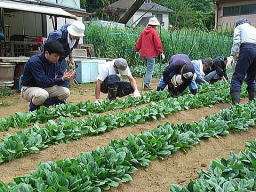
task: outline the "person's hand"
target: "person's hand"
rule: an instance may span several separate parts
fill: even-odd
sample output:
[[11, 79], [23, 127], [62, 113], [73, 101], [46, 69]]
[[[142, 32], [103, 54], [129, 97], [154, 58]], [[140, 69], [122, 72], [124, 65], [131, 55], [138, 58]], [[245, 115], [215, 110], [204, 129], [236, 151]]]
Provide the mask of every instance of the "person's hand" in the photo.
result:
[[134, 93], [134, 97], [138, 98], [142, 96], [141, 95], [139, 91], [137, 90], [135, 90]]
[[162, 60], [165, 60], [165, 56], [163, 52], [162, 54], [161, 52], [160, 57]]
[[70, 77], [71, 79], [75, 79], [76, 75], [76, 71], [75, 70], [71, 70], [69, 71], [70, 73]]
[[226, 82], [227, 81], [225, 77], [223, 75], [222, 80]]
[[63, 81], [72, 79], [74, 71], [73, 73], [72, 69], [71, 71], [67, 71], [67, 69], [63, 74], [62, 81], [63, 79]]

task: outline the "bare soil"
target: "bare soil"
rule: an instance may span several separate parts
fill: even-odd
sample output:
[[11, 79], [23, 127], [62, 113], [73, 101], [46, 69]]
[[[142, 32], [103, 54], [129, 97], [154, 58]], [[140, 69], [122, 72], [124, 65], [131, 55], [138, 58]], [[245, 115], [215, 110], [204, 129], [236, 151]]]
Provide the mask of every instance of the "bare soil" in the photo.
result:
[[[29, 103], [21, 97], [19, 93], [17, 93], [5, 98], [0, 98], [0, 102], [6, 102], [11, 106], [0, 106], [0, 118], [7, 117], [16, 113], [14, 112], [24, 112], [28, 111], [28, 107]], [[90, 101], [94, 101], [95, 99], [95, 92], [94, 94], [95, 88], [95, 83], [90, 83], [88, 84], [80, 84], [79, 86], [71, 88], [71, 94], [69, 98], [68, 97], [68, 102], [75, 103], [75, 104], [80, 102], [89, 100]], [[156, 89], [158, 81], [157, 79], [153, 79], [151, 84], [152, 88]], [[142, 80], [141, 78], [140, 78], [136, 80], [138, 84], [139, 89], [141, 90]], [[105, 94], [101, 94], [101, 98], [105, 98], [108, 96]]]
[[[169, 184], [179, 184], [184, 185], [188, 183], [190, 179], [197, 178], [197, 170], [206, 169], [211, 161], [217, 158], [226, 157], [230, 151], [238, 152], [242, 150], [246, 141], [255, 140], [256, 136], [256, 129], [253, 128], [246, 132], [231, 134], [225, 137], [217, 138], [212, 138], [203, 141], [198, 145], [194, 147], [186, 154], [182, 152], [178, 152], [174, 154], [162, 161], [157, 160], [152, 162], [151, 166], [147, 168], [141, 168], [133, 176], [133, 181], [128, 183], [122, 184], [117, 188], [110, 189], [113, 192], [158, 192], [169, 191]], [[89, 137], [85, 137], [67, 144], [59, 144], [52, 146], [47, 149], [31, 155], [5, 163], [0, 165], [0, 181], [7, 183], [12, 181], [14, 177], [23, 176], [30, 173], [41, 163], [49, 161], [53, 161], [68, 158], [74, 158], [81, 153], [97, 149], [99, 147], [107, 146], [111, 140], [125, 138], [130, 134], [136, 135], [144, 131], [153, 129], [159, 125], [167, 122], [180, 123], [197, 121], [206, 116], [217, 113], [222, 109], [231, 106], [228, 104], [218, 104], [211, 108], [206, 107], [204, 108], [179, 112], [167, 117], [167, 118], [132, 127], [128, 127], [120, 128], [98, 136]], [[16, 112], [28, 111], [28, 103], [21, 98], [18, 93], [10, 97], [4, 98], [0, 98], [0, 102], [3, 101], [7, 102], [11, 105], [7, 107], [0, 107], [0, 118], [12, 115]], [[91, 84], [81, 85], [77, 88], [72, 88], [72, 94], [69, 99], [69, 102], [76, 103], [86, 100], [94, 101], [94, 90], [95, 84]], [[21, 129], [13, 129], [7, 132], [2, 132], [1, 136], [6, 133], [15, 133]], [[155, 88], [158, 80], [154, 80], [151, 87]], [[138, 79], [139, 85], [141, 87], [141, 79]]]
[[145, 124], [138, 125], [133, 127], [127, 127], [116, 129], [112, 131], [98, 136], [80, 138], [82, 139], [75, 141], [73, 141], [67, 144], [59, 144], [52, 146], [45, 150], [41, 151], [38, 153], [29, 155], [25, 157], [11, 161], [0, 165], [1, 174], [0, 176], [0, 180], [6, 183], [11, 182], [13, 178], [18, 176], [22, 176], [31, 172], [37, 167], [39, 163], [58, 160], [68, 158], [74, 158], [81, 153], [90, 151], [102, 146], [107, 146], [111, 140], [116, 139], [126, 138], [130, 134], [135, 135], [147, 130], [151, 130], [161, 124], [168, 122], [178, 123], [185, 122], [190, 122], [197, 121], [206, 116], [212, 114], [219, 112], [221, 109], [226, 108], [230, 106], [229, 104], [218, 104], [211, 108], [205, 107], [206, 108], [197, 109], [186, 111], [179, 112], [172, 115], [164, 119], [161, 119], [157, 121], [148, 122]]

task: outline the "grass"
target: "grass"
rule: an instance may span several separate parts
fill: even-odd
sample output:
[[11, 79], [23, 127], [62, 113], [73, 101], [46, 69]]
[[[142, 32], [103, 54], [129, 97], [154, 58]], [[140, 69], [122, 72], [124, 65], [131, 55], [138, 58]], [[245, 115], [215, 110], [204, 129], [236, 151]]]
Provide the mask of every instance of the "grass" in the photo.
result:
[[13, 94], [15, 92], [11, 90], [12, 89], [8, 87], [0, 87], [0, 98], [7, 97]]

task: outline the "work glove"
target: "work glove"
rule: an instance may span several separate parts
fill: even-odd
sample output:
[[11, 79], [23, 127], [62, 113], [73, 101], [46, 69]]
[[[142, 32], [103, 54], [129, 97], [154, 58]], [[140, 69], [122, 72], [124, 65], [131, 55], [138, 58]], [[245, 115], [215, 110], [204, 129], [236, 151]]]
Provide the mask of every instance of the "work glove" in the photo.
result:
[[175, 88], [182, 84], [183, 83], [182, 76], [180, 75], [174, 75], [172, 79], [171, 78], [171, 83], [173, 86]]
[[133, 94], [135, 95], [133, 96], [137, 98], [141, 97], [141, 95], [139, 91], [137, 90], [135, 90]]
[[160, 57], [162, 60], [165, 60], [165, 56], [163, 52], [162, 54], [161, 52]]
[[234, 57], [233, 56], [229, 56], [228, 58], [227, 56], [227, 62], [226, 69], [231, 68], [234, 63]]

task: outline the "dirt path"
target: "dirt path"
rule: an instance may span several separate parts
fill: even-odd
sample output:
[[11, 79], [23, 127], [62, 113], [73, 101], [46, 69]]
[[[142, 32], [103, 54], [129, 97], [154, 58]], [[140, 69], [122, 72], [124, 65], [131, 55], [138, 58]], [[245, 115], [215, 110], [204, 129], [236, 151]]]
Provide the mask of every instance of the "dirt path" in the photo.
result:
[[186, 111], [179, 112], [172, 115], [167, 118], [152, 122], [132, 127], [126, 127], [117, 129], [99, 136], [91, 137], [86, 137], [68, 144], [61, 144], [55, 145], [51, 147], [36, 154], [32, 154], [26, 157], [22, 158], [0, 165], [1, 174], [0, 176], [0, 180], [6, 183], [12, 181], [13, 177], [22, 176], [29, 173], [37, 167], [39, 163], [49, 161], [53, 161], [68, 158], [72, 158], [76, 157], [79, 153], [90, 151], [95, 149], [101, 146], [107, 146], [112, 139], [116, 139], [125, 138], [130, 134], [135, 135], [147, 130], [157, 127], [157, 125], [163, 124], [166, 122], [180, 123], [183, 122], [191, 122], [200, 120], [202, 117], [219, 112], [221, 109], [226, 108], [230, 106], [229, 104], [218, 104], [211, 108], [205, 108], [197, 109]]
[[133, 181], [129, 183], [122, 184], [117, 188], [113, 188], [110, 192], [169, 192], [169, 188], [170, 184], [178, 184], [183, 185], [187, 184], [192, 179], [196, 179], [198, 175], [197, 176], [197, 171], [204, 169], [208, 169], [210, 162], [218, 158], [227, 157], [230, 151], [238, 152], [237, 153], [244, 149], [245, 142], [256, 139], [256, 128], [252, 128], [248, 131], [239, 133], [231, 134], [225, 137], [218, 138], [210, 138], [209, 140], [201, 141], [200, 144], [194, 147], [186, 154], [179, 152], [170, 156], [166, 159], [162, 161], [153, 161], [151, 165], [147, 168], [143, 169], [139, 169], [133, 176]]
[[[0, 106], [0, 118], [7, 117], [11, 115], [15, 114], [15, 112], [24, 112], [28, 111], [28, 102], [22, 99], [19, 93], [15, 93], [15, 94], [5, 98], [0, 98], [0, 102], [6, 102], [11, 105], [9, 106]], [[93, 101], [95, 100], [95, 96], [94, 92], [95, 88], [95, 83], [90, 83], [88, 84], [82, 84], [78, 86], [80, 87], [75, 88], [71, 88], [71, 96], [68, 98], [68, 102], [75, 103], [79, 103], [79, 102], [88, 100]], [[158, 81], [157, 79], [153, 79], [152, 82], [152, 87], [156, 89], [156, 88]], [[142, 80], [140, 77], [137, 81], [139, 89], [141, 89]], [[101, 94], [102, 98], [106, 98], [108, 96], [105, 94]]]

